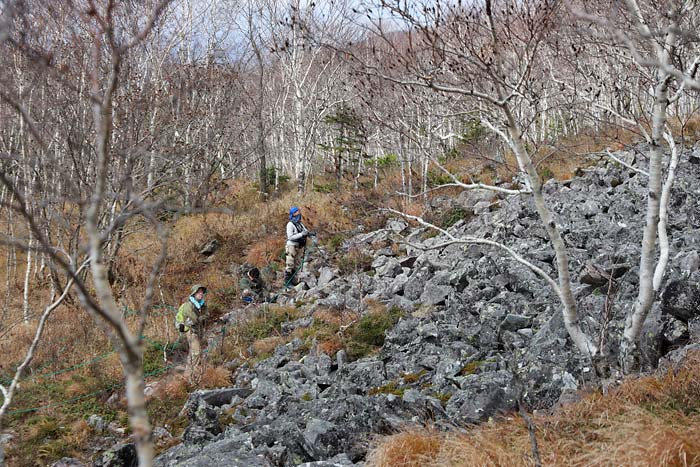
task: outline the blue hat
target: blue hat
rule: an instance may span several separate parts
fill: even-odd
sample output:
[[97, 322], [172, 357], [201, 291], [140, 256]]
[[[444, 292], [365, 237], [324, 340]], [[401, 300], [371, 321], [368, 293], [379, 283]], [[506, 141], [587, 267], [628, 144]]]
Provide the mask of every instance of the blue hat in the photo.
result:
[[298, 221], [301, 219], [301, 215], [299, 207], [295, 206], [292, 206], [289, 211], [289, 219], [293, 221]]

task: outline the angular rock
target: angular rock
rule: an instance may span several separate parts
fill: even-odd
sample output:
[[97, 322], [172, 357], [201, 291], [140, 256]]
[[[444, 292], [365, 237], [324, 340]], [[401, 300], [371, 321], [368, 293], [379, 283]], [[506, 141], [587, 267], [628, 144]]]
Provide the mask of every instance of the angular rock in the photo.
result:
[[[192, 423], [185, 428], [182, 437], [183, 443], [188, 444], [204, 444], [213, 440], [221, 433], [222, 429], [216, 418], [213, 418], [209, 423], [205, 424]], [[218, 413], [212, 412], [213, 416], [218, 417]]]
[[697, 250], [693, 250], [682, 257], [680, 261], [680, 267], [682, 274], [688, 276], [700, 269], [700, 254]]
[[220, 248], [220, 244], [218, 240], [214, 238], [205, 243], [200, 250], [200, 254], [207, 257], [213, 255]]
[[532, 323], [532, 318], [526, 316], [520, 315], [508, 314], [503, 320], [500, 325], [501, 330], [513, 331], [517, 331], [521, 329], [531, 327]]
[[297, 287], [303, 283], [307, 286], [301, 290], [308, 289], [312, 289], [318, 285], [317, 279], [314, 275], [309, 272], [301, 272], [297, 274], [296, 278], [299, 283]]
[[401, 295], [397, 295], [391, 300], [387, 304], [388, 307], [394, 307], [403, 311], [408, 312], [412, 311], [416, 306], [415, 302], [412, 301]]
[[226, 389], [201, 390], [191, 393], [185, 405], [185, 409], [191, 417], [194, 417], [194, 412], [200, 407], [200, 400], [212, 407], [220, 407], [226, 404], [230, 404], [231, 400], [235, 397], [247, 398], [252, 392], [252, 390], [247, 388], [224, 388]]
[[316, 301], [316, 306], [322, 306], [327, 307], [332, 309], [341, 310], [345, 307], [346, 301], [344, 297], [333, 293], [327, 297]]
[[[58, 461], [50, 465], [50, 467], [87, 467], [77, 459], [64, 457]], [[0, 465], [4, 465], [1, 462]]]
[[308, 317], [303, 317], [293, 321], [284, 323], [281, 324], [281, 329], [283, 334], [288, 334], [297, 329], [303, 328], [307, 328], [313, 325], [315, 319], [311, 316], [306, 316]]
[[375, 266], [377, 275], [381, 277], [395, 277], [402, 273], [402, 267], [398, 260], [394, 258], [390, 258], [382, 257], [387, 259], [379, 266]]
[[399, 234], [405, 230], [408, 226], [406, 222], [402, 220], [392, 219], [387, 222], [386, 228], [391, 231], [397, 234]]
[[191, 445], [180, 445], [168, 451], [156, 459], [154, 463], [155, 467], [273, 467], [273, 464], [262, 455], [255, 454], [250, 434], [232, 434], [205, 446]]
[[679, 320], [669, 317], [669, 319], [664, 321], [663, 336], [665, 342], [669, 348], [676, 348], [687, 344], [689, 339], [688, 324]]
[[118, 445], [104, 452], [94, 463], [94, 467], [138, 467], [138, 459], [135, 445], [131, 443]]
[[452, 395], [447, 404], [446, 411], [452, 420], [461, 424], [475, 424], [501, 413], [512, 411], [516, 408], [516, 393], [513, 387], [513, 379], [510, 373], [502, 371], [467, 376], [461, 384], [461, 390]]
[[88, 418], [87, 422], [90, 427], [92, 427], [95, 432], [100, 433], [104, 432], [107, 428], [107, 424], [105, 420], [101, 417], [97, 415], [93, 414]]
[[695, 353], [700, 352], [700, 344], [695, 343], [676, 349], [670, 352], [661, 359], [658, 366], [661, 371], [670, 371], [677, 370], [682, 364], [688, 356], [689, 353]]
[[593, 264], [591, 261], [587, 261], [584, 266], [584, 268], [581, 272], [579, 278], [579, 282], [585, 284], [596, 286], [601, 286], [606, 284], [610, 281], [610, 276], [602, 269]]
[[330, 282], [337, 277], [337, 272], [329, 267], [322, 267], [319, 272], [319, 277], [317, 283], [317, 287], [323, 287], [330, 283]]
[[489, 201], [479, 201], [472, 207], [472, 211], [474, 215], [477, 215], [482, 214], [489, 211], [492, 205], [493, 204]]
[[354, 467], [359, 464], [354, 464], [348, 457], [346, 453], [343, 453], [323, 461], [311, 462], [301, 464], [297, 467]]
[[307, 422], [303, 435], [304, 441], [304, 446], [306, 450], [312, 458], [318, 460], [330, 457], [336, 452], [336, 447], [341, 441], [339, 437], [342, 433], [334, 423], [323, 420], [313, 418]]
[[347, 353], [343, 348], [336, 353], [336, 364], [339, 371], [343, 369], [348, 362], [349, 360], [347, 354]]
[[419, 299], [419, 303], [426, 305], [437, 305], [445, 302], [445, 300], [452, 290], [450, 286], [439, 285], [438, 286], [426, 287]]
[[375, 251], [375, 256], [381, 256], [392, 257], [396, 256], [394, 252], [390, 247], [386, 247]]
[[398, 260], [400, 265], [403, 267], [408, 268], [412, 268], [417, 260], [417, 256], [409, 256], [407, 257], [399, 258]]
[[686, 323], [696, 316], [700, 316], [700, 283], [690, 280], [684, 279], [670, 282], [666, 287], [662, 295], [662, 311], [673, 316]]

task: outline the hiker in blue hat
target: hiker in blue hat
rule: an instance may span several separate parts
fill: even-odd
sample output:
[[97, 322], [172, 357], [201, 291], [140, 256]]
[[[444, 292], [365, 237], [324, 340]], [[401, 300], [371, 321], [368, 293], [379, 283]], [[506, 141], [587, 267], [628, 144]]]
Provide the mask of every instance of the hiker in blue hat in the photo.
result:
[[299, 267], [304, 254], [306, 243], [308, 236], [313, 235], [301, 221], [302, 216], [299, 207], [293, 205], [289, 211], [289, 221], [286, 227], [287, 240], [285, 248], [286, 257], [285, 276], [285, 285], [291, 285], [294, 281], [294, 277]]

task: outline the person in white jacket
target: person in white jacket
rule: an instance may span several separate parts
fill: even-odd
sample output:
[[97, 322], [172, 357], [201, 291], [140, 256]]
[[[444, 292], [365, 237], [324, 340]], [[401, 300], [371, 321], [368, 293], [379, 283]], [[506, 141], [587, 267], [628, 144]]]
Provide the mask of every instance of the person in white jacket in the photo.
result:
[[285, 285], [291, 285], [305, 251], [307, 237], [312, 234], [301, 221], [301, 213], [299, 207], [293, 205], [289, 211], [289, 221], [286, 227], [287, 240], [285, 248], [286, 257], [285, 276]]

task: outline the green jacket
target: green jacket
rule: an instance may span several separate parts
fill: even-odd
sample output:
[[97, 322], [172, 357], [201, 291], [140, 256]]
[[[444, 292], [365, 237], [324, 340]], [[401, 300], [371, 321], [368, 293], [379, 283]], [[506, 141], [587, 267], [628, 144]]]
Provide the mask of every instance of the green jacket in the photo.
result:
[[254, 281], [247, 277], [245, 274], [239, 281], [239, 287], [240, 293], [244, 295], [244, 296], [249, 295], [246, 291], [250, 291], [254, 297], [255, 301], [263, 301], [265, 293], [265, 284], [261, 277], [258, 281]]
[[198, 311], [189, 299], [180, 306], [176, 315], [176, 324], [178, 325], [181, 323], [185, 324], [184, 332], [188, 332], [191, 328], [196, 332], [201, 332], [204, 319], [206, 318], [207, 314], [206, 303]]

